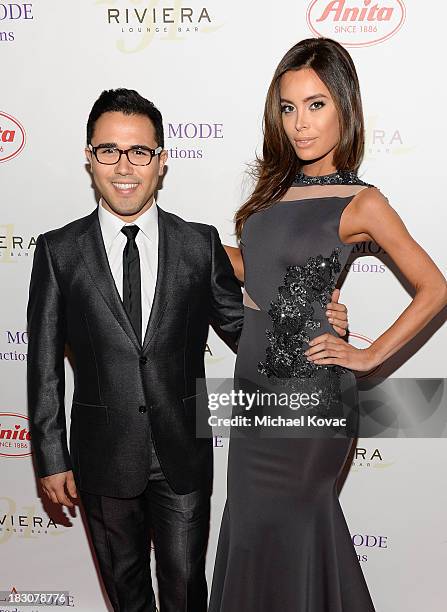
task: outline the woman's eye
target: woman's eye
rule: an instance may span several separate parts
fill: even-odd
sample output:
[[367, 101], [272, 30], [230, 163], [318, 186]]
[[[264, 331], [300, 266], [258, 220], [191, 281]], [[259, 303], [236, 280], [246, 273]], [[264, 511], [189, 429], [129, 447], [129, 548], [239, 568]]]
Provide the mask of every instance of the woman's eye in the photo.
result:
[[293, 112], [294, 109], [293, 106], [289, 105], [282, 105], [281, 108], [281, 112], [286, 114], [292, 112]]
[[[325, 106], [325, 103], [322, 101], [316, 101], [312, 103], [310, 107], [313, 110], [317, 110]], [[317, 105], [317, 107], [314, 106]]]

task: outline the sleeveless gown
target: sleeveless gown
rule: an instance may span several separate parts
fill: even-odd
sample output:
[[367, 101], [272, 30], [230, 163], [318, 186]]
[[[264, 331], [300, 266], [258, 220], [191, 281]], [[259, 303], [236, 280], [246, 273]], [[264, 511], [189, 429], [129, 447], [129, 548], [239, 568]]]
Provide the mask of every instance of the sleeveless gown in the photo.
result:
[[[250, 392], [257, 390], [271, 393], [316, 392], [320, 401], [314, 409], [301, 407], [293, 413], [288, 407], [267, 409], [268, 414], [296, 417], [303, 410], [318, 417], [345, 415], [347, 425], [322, 428], [308, 427], [232, 427], [228, 455], [227, 498], [220, 531], [208, 612], [375, 612], [338, 498], [337, 482], [356, 434], [358, 400], [354, 373], [346, 368], [312, 364], [303, 353], [308, 347], [307, 340], [327, 332], [336, 335], [325, 314], [325, 307], [353, 248], [339, 239], [340, 218], [345, 208], [358, 192], [371, 186], [350, 172], [336, 172], [328, 175], [312, 177], [300, 173], [281, 201], [251, 215], [245, 223], [241, 238], [245, 275], [244, 298], [244, 324], [238, 348], [235, 372], [235, 387]], [[266, 415], [266, 408], [260, 401], [250, 412], [252, 417]]]

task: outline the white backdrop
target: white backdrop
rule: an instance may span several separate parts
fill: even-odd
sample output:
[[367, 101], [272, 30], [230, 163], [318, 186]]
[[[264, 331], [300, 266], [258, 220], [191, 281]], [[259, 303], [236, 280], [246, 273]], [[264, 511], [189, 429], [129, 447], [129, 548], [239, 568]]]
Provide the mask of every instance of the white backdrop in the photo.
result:
[[[73, 514], [50, 506], [38, 495], [27, 436], [25, 308], [35, 239], [38, 234], [90, 213], [96, 203], [84, 162], [85, 126], [90, 107], [103, 89], [122, 87], [134, 88], [161, 108], [170, 165], [158, 201], [161, 207], [188, 219], [216, 225], [224, 243], [235, 245], [232, 216], [249, 188], [244, 172], [261, 144], [261, 120], [266, 91], [277, 62], [294, 42], [315, 35], [333, 36], [348, 47], [355, 61], [361, 82], [367, 131], [367, 145], [361, 176], [382, 189], [411, 232], [441, 268], [444, 263], [445, 204], [443, 194], [446, 89], [442, 75], [447, 8], [439, 2], [380, 0], [374, 5], [366, 0], [285, 0], [280, 3], [227, 0], [84, 0], [79, 3], [42, 0], [34, 2], [0, 3], [0, 163], [0, 266], [1, 298], [0, 331], [0, 590], [70, 590], [73, 606], [81, 612], [107, 610], [78, 508]], [[445, 439], [358, 439], [355, 456], [340, 497], [352, 537], [378, 612], [441, 612], [446, 609], [445, 587], [447, 493], [445, 483], [447, 451]], [[348, 304], [353, 342], [362, 347], [382, 333], [411, 299], [388, 265], [367, 252], [354, 263], [342, 290], [342, 301]], [[415, 343], [406, 361], [396, 359], [392, 376], [446, 377], [441, 345], [446, 334], [440, 329]], [[211, 576], [221, 511], [225, 497], [226, 440], [215, 439], [216, 477], [207, 572]], [[211, 331], [206, 361], [209, 377], [231, 376], [235, 357]], [[67, 364], [67, 407], [71, 398], [72, 378]], [[18, 432], [15, 440], [9, 439], [8, 429]]]

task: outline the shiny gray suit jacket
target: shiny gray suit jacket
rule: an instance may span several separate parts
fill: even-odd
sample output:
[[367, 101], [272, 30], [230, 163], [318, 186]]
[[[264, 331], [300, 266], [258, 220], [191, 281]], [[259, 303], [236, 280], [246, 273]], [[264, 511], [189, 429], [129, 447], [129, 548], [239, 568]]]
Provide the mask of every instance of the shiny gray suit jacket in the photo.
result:
[[[155, 446], [163, 472], [174, 491], [183, 494], [212, 485], [212, 439], [195, 437], [196, 379], [204, 379], [204, 354], [210, 322], [230, 346], [236, 347], [242, 326], [243, 312], [241, 289], [215, 228], [204, 224], [188, 222], [159, 208], [159, 265], [154, 300], [143, 346], [137, 338], [125, 311], [110, 270], [96, 210], [89, 215], [38, 237], [33, 263], [28, 304], [28, 397], [31, 437], [39, 477], [73, 469], [78, 487], [91, 493], [120, 497], [133, 497], [145, 489], [150, 471], [151, 443]], [[71, 413], [69, 450], [66, 438], [64, 356], [67, 346], [74, 372], [74, 392]], [[206, 394], [197, 396], [203, 404]]]

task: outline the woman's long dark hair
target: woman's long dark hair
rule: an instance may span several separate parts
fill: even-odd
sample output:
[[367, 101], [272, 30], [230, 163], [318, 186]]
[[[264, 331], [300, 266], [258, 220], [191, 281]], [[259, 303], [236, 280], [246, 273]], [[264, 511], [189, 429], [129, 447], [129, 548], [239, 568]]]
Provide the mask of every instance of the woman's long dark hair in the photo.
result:
[[291, 185], [300, 168], [300, 161], [284, 131], [282, 122], [280, 98], [280, 79], [286, 72], [303, 68], [312, 68], [328, 89], [334, 101], [338, 114], [340, 129], [340, 140], [334, 152], [334, 164], [338, 171], [358, 171], [364, 152], [364, 125], [359, 82], [353, 61], [347, 51], [337, 42], [328, 38], [311, 38], [300, 41], [287, 52], [279, 63], [268, 90], [264, 111], [263, 126], [264, 139], [263, 144], [263, 156], [257, 158], [252, 168], [252, 173], [257, 182], [252, 194], [235, 214], [236, 236], [240, 239], [243, 226], [247, 218], [256, 211], [266, 208], [274, 201], [280, 199]]

